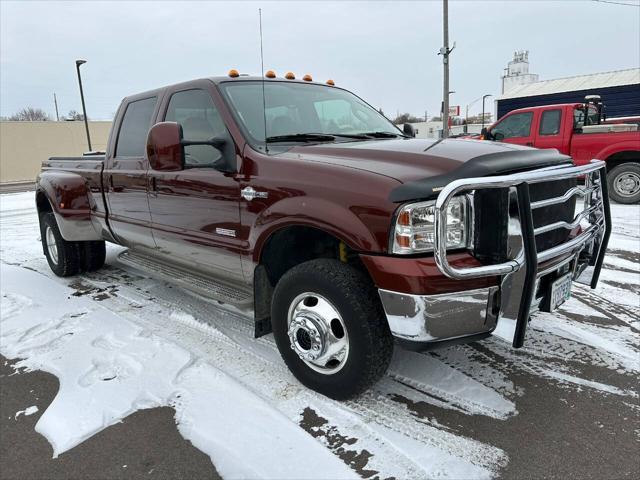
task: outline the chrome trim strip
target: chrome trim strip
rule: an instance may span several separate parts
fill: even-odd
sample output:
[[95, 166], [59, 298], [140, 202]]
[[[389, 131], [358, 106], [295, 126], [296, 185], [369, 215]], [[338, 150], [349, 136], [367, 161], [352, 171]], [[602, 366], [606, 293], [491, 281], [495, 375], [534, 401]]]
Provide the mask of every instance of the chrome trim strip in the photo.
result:
[[591, 225], [591, 226], [581, 234], [566, 242], [546, 250], [542, 252], [538, 253], [538, 262], [543, 262], [571, 251], [587, 241], [599, 231], [601, 227], [601, 222]]
[[577, 227], [583, 219], [587, 218], [590, 214], [602, 207], [602, 203], [598, 201], [598, 203], [594, 205], [583, 211], [574, 217], [574, 221], [570, 223], [563, 221], [556, 222], [551, 224], [545, 225], [534, 229], [534, 234], [537, 235], [558, 229], [563, 228], [571, 230]]
[[531, 208], [532, 210], [566, 202], [568, 200], [572, 197], [576, 195], [583, 197], [592, 193], [600, 189], [596, 187], [587, 188], [576, 186], [567, 191], [565, 194], [559, 197], [556, 197], [531, 203]]

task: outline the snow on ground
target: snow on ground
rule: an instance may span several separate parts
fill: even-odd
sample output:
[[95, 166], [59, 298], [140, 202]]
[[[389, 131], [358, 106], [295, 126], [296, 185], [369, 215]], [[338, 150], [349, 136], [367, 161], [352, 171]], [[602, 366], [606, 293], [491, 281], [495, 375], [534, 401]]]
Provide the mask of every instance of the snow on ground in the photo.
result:
[[518, 415], [518, 398], [527, 394], [510, 379], [515, 370], [570, 388], [637, 400], [638, 392], [608, 382], [608, 375], [594, 380], [583, 373], [587, 367], [597, 366], [607, 371], [637, 374], [639, 367], [640, 319], [638, 253], [640, 241], [638, 207], [613, 205], [614, 231], [600, 286], [595, 292], [578, 286], [573, 297], [558, 314], [537, 314], [530, 325], [524, 349], [516, 351], [497, 336], [476, 346], [468, 345], [422, 354], [397, 349], [388, 375], [370, 391], [350, 402], [335, 402], [300, 386], [283, 364], [271, 336], [253, 340], [251, 316], [147, 276], [117, 262], [118, 247], [109, 247], [107, 266], [98, 272], [68, 279], [56, 278], [50, 271], [42, 253], [32, 192], [0, 196], [0, 273], [1, 293], [0, 354], [21, 359], [17, 367], [50, 372], [60, 379], [60, 390], [35, 427], [49, 440], [57, 456], [139, 409], [172, 405], [179, 432], [210, 457], [223, 477], [311, 478], [394, 477], [492, 478], [509, 460], [504, 450], [477, 440], [455, 428], [443, 426], [436, 418], [420, 416], [409, 405], [424, 404], [469, 416], [480, 416], [504, 423]]

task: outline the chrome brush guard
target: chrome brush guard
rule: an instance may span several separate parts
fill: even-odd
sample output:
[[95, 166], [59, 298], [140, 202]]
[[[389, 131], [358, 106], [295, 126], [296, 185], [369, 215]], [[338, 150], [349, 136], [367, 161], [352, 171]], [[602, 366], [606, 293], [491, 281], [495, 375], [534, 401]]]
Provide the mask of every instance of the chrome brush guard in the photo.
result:
[[[455, 180], [442, 189], [435, 203], [435, 228], [434, 253], [437, 266], [445, 276], [455, 279], [465, 279], [492, 276], [502, 276], [500, 318], [516, 318], [513, 346], [519, 348], [523, 344], [527, 324], [531, 311], [536, 308], [535, 297], [539, 279], [545, 274], [571, 262], [573, 266], [572, 276], [574, 280], [596, 288], [611, 229], [611, 220], [606, 178], [606, 166], [604, 161], [594, 160], [589, 164], [581, 166], [557, 166], [508, 175]], [[505, 262], [464, 268], [454, 267], [448, 263], [446, 242], [447, 234], [447, 206], [454, 196], [464, 192], [468, 193], [481, 189], [508, 189], [510, 202], [517, 202], [517, 214], [510, 216], [508, 230], [508, 258]], [[583, 197], [583, 209], [575, 214], [572, 222], [560, 221], [534, 228], [533, 215], [534, 210], [567, 202], [575, 196]], [[582, 177], [586, 180], [584, 185], [570, 188], [560, 196], [532, 202], [530, 198], [530, 185], [566, 179], [577, 179]], [[557, 229], [565, 229], [576, 233], [564, 242], [539, 252], [536, 246], [536, 237]]]

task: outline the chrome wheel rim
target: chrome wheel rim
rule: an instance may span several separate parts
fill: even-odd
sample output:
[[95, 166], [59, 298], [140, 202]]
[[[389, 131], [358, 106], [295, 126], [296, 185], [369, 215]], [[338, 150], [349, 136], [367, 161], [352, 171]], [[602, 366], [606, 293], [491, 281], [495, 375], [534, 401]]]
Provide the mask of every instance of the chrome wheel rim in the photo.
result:
[[56, 240], [53, 231], [51, 227], [47, 226], [45, 237], [46, 244], [49, 255], [49, 257], [54, 264], [58, 265], [58, 252]]
[[631, 197], [637, 194], [640, 190], [640, 175], [634, 172], [626, 172], [620, 174], [615, 177], [614, 182], [614, 187], [617, 193], [624, 197]]
[[343, 368], [348, 358], [349, 352], [349, 343], [347, 330], [339, 311], [324, 297], [316, 293], [307, 292], [297, 296], [291, 304], [288, 313], [288, 335], [292, 349], [306, 365], [315, 371], [327, 375], [334, 374]]

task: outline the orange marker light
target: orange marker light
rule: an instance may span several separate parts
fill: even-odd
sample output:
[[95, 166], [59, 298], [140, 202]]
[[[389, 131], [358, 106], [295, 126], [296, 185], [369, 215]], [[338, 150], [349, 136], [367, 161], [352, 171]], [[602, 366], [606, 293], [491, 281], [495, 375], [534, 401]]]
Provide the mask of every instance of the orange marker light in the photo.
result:
[[327, 84], [331, 86], [335, 86], [335, 82], [332, 80], [330, 79], [326, 81], [326, 85]]
[[292, 80], [295, 79], [295, 76], [293, 72], [288, 72], [285, 74], [285, 78], [288, 79]]
[[273, 70], [269, 70], [265, 73], [265, 77], [268, 78], [276, 78], [276, 75], [274, 71]]
[[307, 74], [303, 76], [303, 80], [306, 81], [312, 81], [312, 76], [308, 74]]
[[234, 78], [239, 77], [239, 73], [236, 69], [232, 69], [228, 71], [228, 76]]
[[408, 211], [404, 210], [398, 216], [398, 217], [397, 221], [398, 225], [406, 226], [410, 226], [410, 216]]

